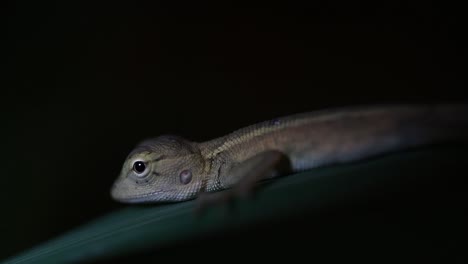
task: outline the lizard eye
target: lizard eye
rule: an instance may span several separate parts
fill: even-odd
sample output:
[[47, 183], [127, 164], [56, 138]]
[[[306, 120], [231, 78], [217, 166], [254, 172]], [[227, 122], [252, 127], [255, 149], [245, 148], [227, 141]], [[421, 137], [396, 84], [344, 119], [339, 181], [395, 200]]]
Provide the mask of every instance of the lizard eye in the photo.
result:
[[190, 183], [190, 182], [192, 178], [192, 174], [190, 170], [185, 170], [181, 171], [179, 175], [180, 177], [180, 181], [182, 184], [186, 184]]
[[141, 173], [145, 172], [146, 168], [146, 164], [142, 161], [137, 161], [135, 162], [134, 162], [133, 166], [133, 170], [138, 174], [143, 174]]

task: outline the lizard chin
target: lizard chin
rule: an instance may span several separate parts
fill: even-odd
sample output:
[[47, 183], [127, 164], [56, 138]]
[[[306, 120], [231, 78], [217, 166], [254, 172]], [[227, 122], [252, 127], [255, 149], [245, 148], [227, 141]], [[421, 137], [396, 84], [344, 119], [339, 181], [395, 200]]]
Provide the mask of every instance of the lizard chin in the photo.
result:
[[176, 189], [168, 189], [150, 190], [147, 188], [143, 188], [136, 194], [134, 186], [130, 186], [124, 181], [118, 181], [114, 183], [114, 184], [110, 192], [112, 198], [117, 201], [123, 203], [131, 204], [138, 203], [148, 203], [171, 202], [178, 202], [195, 198], [198, 192], [192, 191], [185, 191], [181, 192]]
[[137, 195], [126, 195], [125, 192], [118, 188], [111, 188], [111, 195], [113, 199], [122, 203], [126, 203], [130, 204], [137, 203], [144, 203], [165, 202], [176, 201], [178, 200], [171, 199], [171, 195], [172, 191], [170, 190], [164, 190], [154, 191]]
[[[123, 197], [113, 191], [111, 191], [112, 198], [122, 203], [132, 204], [139, 203], [146, 203], [159, 202], [170, 201], [162, 198], [166, 195], [164, 195], [164, 192], [156, 192], [150, 193], [146, 195], [135, 196], [131, 196]], [[150, 199], [155, 199], [153, 200]]]

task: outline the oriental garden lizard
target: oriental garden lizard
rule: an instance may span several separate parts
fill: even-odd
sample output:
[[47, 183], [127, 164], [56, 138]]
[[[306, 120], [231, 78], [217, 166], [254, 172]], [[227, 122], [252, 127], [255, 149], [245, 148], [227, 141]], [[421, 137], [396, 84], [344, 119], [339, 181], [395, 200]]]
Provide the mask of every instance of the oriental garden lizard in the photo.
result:
[[[191, 141], [177, 136], [165, 135], [143, 141], [130, 152], [123, 165], [120, 176], [116, 180], [111, 190], [111, 196], [117, 201], [128, 203], [174, 202], [189, 200], [198, 197], [202, 204], [206, 201], [219, 200], [249, 193], [257, 182], [269, 178], [328, 165], [358, 161], [375, 156], [409, 148], [448, 141], [467, 142], [468, 136], [468, 105], [447, 104], [417, 105], [377, 105], [336, 108], [292, 115], [263, 122], [243, 128], [221, 137], [201, 143]], [[210, 196], [215, 198], [205, 199]]]

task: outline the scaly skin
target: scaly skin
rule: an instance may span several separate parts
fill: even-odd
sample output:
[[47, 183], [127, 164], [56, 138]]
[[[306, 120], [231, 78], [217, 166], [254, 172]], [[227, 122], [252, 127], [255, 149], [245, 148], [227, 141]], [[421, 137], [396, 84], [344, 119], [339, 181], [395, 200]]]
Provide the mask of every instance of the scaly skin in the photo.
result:
[[[192, 142], [176, 136], [162, 136], [142, 142], [129, 154], [124, 164], [120, 175], [114, 184], [111, 193], [113, 199], [127, 203], [138, 203], [172, 201], [182, 201], [195, 198], [201, 192], [213, 192], [232, 187], [250, 177], [251, 182], [270, 177], [332, 164], [356, 161], [377, 155], [412, 147], [447, 141], [455, 141], [466, 142], [468, 135], [468, 105], [397, 105], [395, 106], [374, 106], [334, 109], [293, 115], [252, 125], [216, 139], [201, 143]], [[139, 172], [135, 165], [136, 161], [143, 164]], [[281, 160], [286, 162], [287, 166], [280, 169]]]

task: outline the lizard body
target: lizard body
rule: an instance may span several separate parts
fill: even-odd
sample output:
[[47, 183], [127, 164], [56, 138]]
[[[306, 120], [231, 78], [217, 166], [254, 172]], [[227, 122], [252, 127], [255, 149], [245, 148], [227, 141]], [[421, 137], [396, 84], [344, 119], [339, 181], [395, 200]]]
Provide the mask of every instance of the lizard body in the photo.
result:
[[182, 201], [195, 198], [201, 192], [214, 192], [232, 187], [246, 179], [255, 182], [262, 179], [332, 164], [356, 161], [377, 155], [412, 147], [447, 141], [459, 141], [466, 142], [468, 137], [468, 105], [396, 105], [394, 106], [375, 106], [333, 109], [293, 115], [263, 122], [240, 129], [229, 134], [206, 142], [198, 143], [175, 136], [162, 136], [141, 142], [128, 156], [124, 164], [120, 175], [114, 184], [110, 194], [114, 199], [122, 202], [133, 203], [173, 201]]

